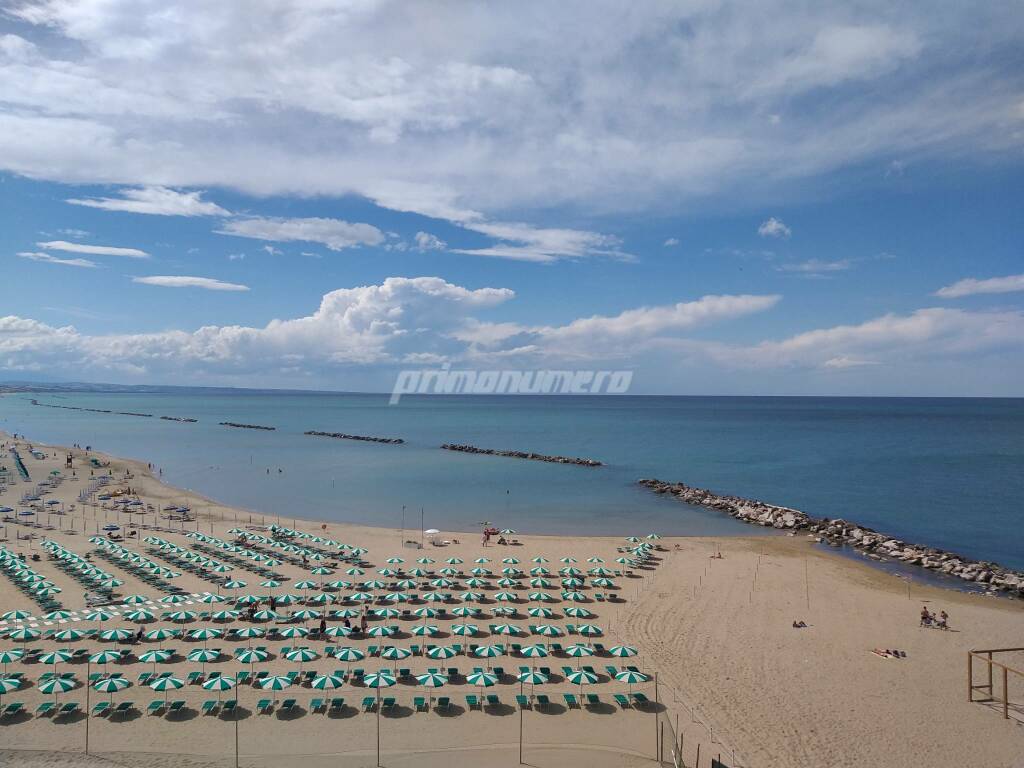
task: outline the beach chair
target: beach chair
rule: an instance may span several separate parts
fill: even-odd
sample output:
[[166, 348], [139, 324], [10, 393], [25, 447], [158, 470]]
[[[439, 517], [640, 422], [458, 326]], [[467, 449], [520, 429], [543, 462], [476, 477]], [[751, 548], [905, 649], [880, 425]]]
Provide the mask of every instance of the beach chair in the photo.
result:
[[289, 713], [296, 708], [297, 702], [295, 698], [290, 698], [284, 700], [281, 705], [279, 712], [279, 714]]
[[185, 700], [174, 700], [168, 708], [167, 714], [177, 713], [182, 711], [185, 707]]
[[534, 698], [536, 698], [537, 706], [541, 708], [546, 708], [550, 706], [550, 700], [548, 696], [544, 694], [539, 694]]
[[2, 714], [3, 718], [14, 717], [24, 711], [24, 704], [21, 702], [12, 702], [5, 708]]
[[55, 714], [55, 717], [68, 717], [78, 712], [80, 705], [76, 702], [68, 702], [60, 706], [60, 707]]
[[94, 706], [91, 713], [92, 716], [102, 717], [108, 714], [111, 710], [111, 704], [107, 701], [101, 701]]
[[575, 671], [569, 666], [562, 666], [561, 669], [563, 677], [567, 677]]
[[642, 693], [637, 692], [632, 694], [632, 698], [636, 706], [637, 705], [646, 705], [650, 703], [650, 700]]
[[270, 699], [263, 699], [258, 702], [256, 709], [258, 713], [262, 715], [269, 714], [273, 709], [273, 701]]
[[331, 699], [330, 707], [329, 708], [329, 712], [336, 713], [340, 713], [344, 707], [345, 699], [341, 697], [336, 697]]
[[500, 706], [500, 700], [498, 696], [493, 694], [486, 695], [487, 706], [494, 708]]
[[120, 716], [123, 720], [134, 708], [134, 703], [130, 701], [121, 701], [111, 713], [109, 719], [113, 719], [114, 715]]
[[477, 695], [466, 695], [465, 698], [467, 705], [468, 709], [472, 710], [481, 707]]
[[237, 707], [237, 701], [234, 699], [229, 699], [224, 701], [221, 707], [221, 716], [231, 714], [235, 712]]
[[381, 700], [381, 712], [389, 711], [393, 710], [396, 704], [396, 699], [393, 697], [386, 697]]
[[562, 695], [565, 702], [567, 708], [571, 709], [575, 708], [579, 708], [579, 703], [575, 695], [566, 693]]
[[516, 695], [516, 699], [518, 706], [522, 709], [530, 709], [530, 705], [529, 700], [525, 695]]
[[326, 712], [327, 707], [327, 703], [324, 699], [318, 698], [313, 698], [310, 703], [310, 712], [315, 713]]
[[606, 665], [604, 668], [607, 673], [609, 677], [614, 678], [618, 671], [616, 667], [611, 665]]
[[199, 671], [193, 671], [188, 674], [186, 680], [186, 685], [195, 685], [202, 681], [202, 673]]
[[398, 679], [408, 679], [412, 677], [411, 670], [410, 668], [399, 668]]
[[203, 702], [201, 709], [203, 715], [206, 716], [216, 714], [219, 708], [219, 702], [216, 700], [208, 700]]
[[590, 693], [586, 694], [587, 706], [592, 707], [598, 706], [602, 703], [600, 699], [599, 695]]
[[42, 702], [35, 710], [35, 717], [44, 717], [52, 715], [55, 707], [54, 702]]
[[620, 707], [622, 709], [626, 709], [630, 707], [629, 699], [625, 695], [621, 694], [614, 694], [613, 697], [616, 702]]
[[368, 696], [363, 698], [362, 703], [362, 710], [366, 713], [374, 711], [376, 703], [376, 698], [372, 696]]
[[416, 696], [413, 701], [414, 705], [414, 709], [418, 712], [428, 710], [426, 699], [423, 697]]

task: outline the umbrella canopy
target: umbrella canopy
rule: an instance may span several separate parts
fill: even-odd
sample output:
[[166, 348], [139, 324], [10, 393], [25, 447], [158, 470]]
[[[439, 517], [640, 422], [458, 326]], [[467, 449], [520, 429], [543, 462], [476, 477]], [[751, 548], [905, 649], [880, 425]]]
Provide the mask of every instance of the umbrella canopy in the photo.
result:
[[85, 635], [84, 631], [75, 629], [65, 629], [54, 633], [53, 638], [56, 640], [64, 642], [70, 642], [79, 640]]
[[67, 692], [76, 688], [76, 681], [72, 679], [60, 677], [54, 677], [42, 683], [38, 686], [38, 690], [45, 694], [54, 694]]
[[520, 673], [517, 677], [521, 683], [533, 685], [546, 684], [549, 680], [549, 676], [537, 671], [529, 671]]
[[597, 675], [587, 670], [578, 670], [567, 675], [566, 680], [571, 683], [580, 685], [596, 683], [598, 679]]
[[211, 690], [219, 692], [232, 689], [236, 686], [236, 682], [235, 678], [224, 676], [216, 676], [202, 683], [202, 687], [207, 690]]
[[13, 610], [0, 614], [0, 618], [6, 621], [23, 620], [31, 617], [31, 613], [24, 610]]
[[314, 678], [311, 682], [311, 688], [321, 690], [326, 690], [339, 688], [343, 686], [344, 682], [344, 678], [340, 676], [331, 674], [332, 675], [321, 675]]
[[0, 695], [15, 691], [19, 689], [21, 685], [21, 681], [14, 678], [0, 678]]
[[478, 633], [479, 627], [474, 624], [453, 624], [451, 627], [451, 632], [457, 635], [472, 636]]
[[533, 607], [528, 610], [528, 614], [532, 617], [537, 618], [551, 618], [555, 613], [549, 608], [541, 606], [542, 607]]
[[534, 635], [535, 634], [548, 637], [557, 637], [564, 634], [563, 630], [555, 625], [541, 624], [533, 628]]
[[369, 688], [378, 688], [376, 689], [391, 687], [397, 683], [396, 679], [389, 671], [379, 671], [381, 672], [367, 674], [364, 678], [364, 685]]
[[308, 636], [309, 630], [303, 627], [293, 626], [283, 628], [277, 633], [282, 637], [290, 639], [295, 638], [302, 638]]
[[611, 656], [618, 657], [632, 657], [638, 654], [637, 648], [630, 646], [612, 646], [606, 650]]
[[568, 656], [576, 658], [588, 657], [594, 655], [594, 650], [588, 646], [580, 645], [573, 645], [564, 649], [564, 651]]
[[185, 622], [194, 620], [197, 616], [196, 612], [184, 610], [186, 611], [173, 611], [166, 615], [168, 619], [175, 622]]
[[106, 641], [123, 641], [131, 638], [133, 633], [129, 630], [125, 629], [113, 629], [109, 630], [106, 630], [99, 633], [99, 638]]
[[448, 646], [437, 646], [427, 650], [426, 654], [429, 658], [436, 659], [450, 659], [456, 655], [456, 651], [452, 648]]
[[292, 678], [285, 676], [269, 676], [259, 681], [258, 686], [265, 690], [272, 690], [276, 691], [286, 689], [292, 685]]
[[129, 680], [123, 677], [113, 677], [98, 680], [93, 686], [94, 689], [101, 692], [113, 693], [124, 689], [130, 687], [131, 684]]
[[206, 663], [215, 661], [220, 658], [220, 653], [221, 652], [209, 649], [195, 649], [187, 654], [187, 659], [194, 662]]
[[391, 627], [385, 626], [375, 626], [368, 630], [367, 634], [372, 637], [389, 637], [396, 633]]
[[161, 641], [176, 637], [180, 634], [179, 630], [160, 628], [149, 631], [145, 633], [145, 637], [150, 640]]
[[63, 663], [68, 661], [72, 658], [72, 654], [66, 651], [55, 651], [51, 652], [45, 653], [38, 657], [39, 663], [56, 665], [58, 663]]
[[401, 660], [410, 657], [412, 654], [411, 650], [398, 647], [389, 646], [380, 653], [381, 658], [384, 658], [390, 660]]
[[196, 640], [208, 640], [222, 637], [224, 633], [222, 629], [208, 628], [200, 628], [192, 630], [188, 633], [188, 638]]
[[633, 670], [624, 670], [614, 675], [616, 679], [622, 682], [626, 682], [631, 685], [646, 682], [650, 679], [647, 675]]
[[453, 609], [452, 613], [457, 616], [463, 617], [476, 616], [481, 613], [481, 609], [477, 607], [465, 606], [458, 606]]
[[434, 636], [439, 633], [439, 628], [435, 625], [428, 625], [424, 624], [416, 626], [412, 630], [412, 634], [419, 636]]
[[526, 658], [543, 658], [548, 656], [549, 654], [545, 646], [537, 644], [524, 647], [520, 651], [520, 655]]
[[593, 636], [601, 636], [603, 632], [602, 628], [598, 626], [589, 624], [586, 624], [577, 626], [577, 632], [582, 635], [590, 637]]
[[89, 658], [89, 662], [95, 664], [106, 664], [120, 660], [122, 657], [122, 652], [118, 650], [109, 649], [92, 654]]
[[428, 673], [416, 676], [417, 683], [424, 687], [433, 688], [442, 687], [449, 682], [447, 676], [435, 673]]
[[101, 610], [95, 610], [97, 611], [92, 611], [86, 614], [85, 618], [90, 621], [105, 621], [113, 618], [114, 614], [110, 612]]
[[260, 649], [247, 648], [241, 650], [236, 653], [236, 659], [242, 663], [252, 664], [265, 661], [270, 657], [267, 651]]
[[357, 661], [365, 658], [365, 652], [356, 648], [348, 647], [344, 647], [337, 650], [334, 655], [337, 659], [348, 662]]
[[11, 649], [0, 651], [0, 663], [4, 663], [5, 667], [8, 663], [13, 663], [21, 659], [25, 653], [24, 649]]
[[55, 610], [44, 614], [43, 618], [52, 621], [58, 621], [68, 619], [71, 615], [70, 611], [64, 610]]
[[480, 658], [492, 658], [504, 655], [505, 651], [504, 647], [499, 645], [485, 645], [479, 647], [475, 650], [474, 655]]
[[138, 609], [129, 611], [124, 614], [124, 618], [130, 621], [141, 623], [152, 620], [155, 616], [152, 611], [145, 609]]
[[386, 607], [388, 608], [379, 608], [372, 611], [374, 615], [381, 618], [394, 618], [401, 615], [401, 611], [395, 608]]
[[498, 681], [497, 677], [494, 673], [479, 671], [481, 672], [473, 672], [467, 676], [467, 682], [473, 685], [481, 687], [489, 687], [495, 685]]
[[570, 606], [563, 611], [568, 616], [575, 618], [591, 618], [593, 615], [588, 609], [574, 606]]
[[328, 636], [335, 637], [347, 637], [352, 634], [353, 631], [351, 627], [339, 626], [329, 626], [325, 631]]
[[285, 654], [285, 658], [302, 663], [314, 660], [319, 657], [319, 654], [314, 650], [307, 648], [297, 648]]
[[158, 650], [154, 650], [146, 651], [138, 656], [138, 661], [145, 663], [163, 663], [169, 661], [172, 656], [171, 652], [167, 650]]

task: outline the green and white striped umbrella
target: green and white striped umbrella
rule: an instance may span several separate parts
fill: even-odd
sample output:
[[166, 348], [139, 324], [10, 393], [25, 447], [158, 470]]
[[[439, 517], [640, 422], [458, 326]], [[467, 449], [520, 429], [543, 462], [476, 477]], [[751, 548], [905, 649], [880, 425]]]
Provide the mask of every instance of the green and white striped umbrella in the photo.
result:
[[591, 637], [601, 636], [603, 632], [602, 628], [598, 626], [589, 624], [585, 624], [577, 626], [577, 632], [581, 635]]
[[131, 638], [133, 634], [130, 630], [119, 628], [117, 629], [106, 630], [99, 633], [99, 638], [105, 641], [111, 641], [115, 642], [127, 640]]
[[15, 691], [19, 689], [21, 685], [21, 681], [15, 678], [0, 678], [0, 695]]
[[72, 658], [72, 654], [66, 651], [54, 651], [52, 652], [45, 653], [38, 657], [39, 663], [55, 665], [59, 663], [63, 663], [67, 662]]
[[185, 602], [189, 599], [183, 595], [175, 594], [171, 594], [173, 595], [168, 595], [159, 599], [159, 602], [164, 603], [175, 605]]
[[188, 636], [190, 639], [206, 641], [210, 639], [214, 639], [222, 637], [224, 633], [223, 630], [211, 628], [200, 628], [189, 631]]
[[386, 563], [391, 564], [401, 564], [405, 562], [404, 558], [398, 557], [390, 557], [385, 560]]
[[370, 628], [367, 632], [368, 635], [372, 637], [389, 637], [395, 634], [395, 632], [390, 626], [376, 626]]
[[474, 602], [482, 600], [484, 596], [481, 592], [471, 591], [467, 591], [460, 594], [458, 598], [466, 602]]
[[4, 664], [5, 672], [7, 664], [16, 662], [23, 658], [25, 650], [20, 648], [18, 649], [9, 649], [0, 651], [0, 663]]
[[294, 589], [305, 590], [314, 588], [318, 586], [317, 582], [310, 580], [301, 580], [296, 582], [292, 585]]
[[469, 684], [481, 687], [489, 687], [497, 684], [498, 680], [497, 676], [495, 674], [488, 672], [481, 671], [469, 674], [466, 679]]
[[455, 557], [450, 557], [445, 560], [446, 563], [450, 565], [456, 565], [461, 564], [464, 562], [461, 558]]
[[632, 670], [625, 670], [614, 674], [617, 681], [626, 682], [631, 685], [647, 682], [650, 678], [645, 674]]
[[572, 684], [576, 684], [581, 686], [585, 684], [595, 684], [598, 680], [597, 675], [587, 670], [578, 670], [567, 675], [566, 680]]
[[329, 575], [333, 573], [333, 570], [325, 566], [319, 566], [311, 569], [310, 573], [313, 575]]
[[245, 588], [247, 586], [247, 582], [240, 580], [228, 580], [221, 585], [221, 588], [226, 589], [232, 590]]
[[150, 621], [155, 618], [155, 614], [151, 611], [147, 609], [136, 609], [134, 610], [128, 611], [124, 614], [124, 618], [130, 621], [140, 623]]
[[165, 702], [167, 693], [172, 690], [180, 689], [184, 686], [184, 682], [180, 679], [170, 676], [166, 677], [161, 677], [154, 680], [148, 684], [150, 688], [156, 691], [160, 691], [165, 692]]
[[443, 602], [448, 599], [447, 595], [444, 593], [433, 591], [432, 591], [421, 594], [421, 600], [428, 602]]
[[383, 599], [389, 602], [407, 602], [410, 598], [409, 594], [402, 592], [393, 592], [385, 595]]
[[497, 586], [504, 588], [514, 588], [519, 584], [516, 580], [508, 577], [504, 577], [497, 581]]
[[282, 582], [273, 579], [269, 579], [260, 583], [260, 586], [271, 589], [273, 589], [281, 586]]
[[435, 563], [435, 560], [429, 557], [421, 557], [416, 560], [417, 563], [422, 564], [431, 564]]
[[253, 619], [259, 621], [272, 621], [279, 618], [279, 614], [275, 611], [267, 609], [263, 609], [255, 612], [253, 615]]
[[155, 663], [164, 663], [170, 660], [172, 656], [171, 652], [167, 650], [160, 650], [154, 649], [143, 653], [138, 656], [138, 660], [143, 663], [153, 663], [155, 667]]
[[434, 636], [439, 632], [439, 628], [435, 625], [418, 625], [411, 630], [413, 635], [420, 636]]
[[96, 610], [90, 612], [85, 615], [85, 619], [91, 621], [106, 621], [114, 617], [114, 614], [110, 612], [101, 610]]
[[230, 690], [236, 686], [236, 681], [234, 677], [219, 675], [208, 680], [202, 683], [202, 687], [207, 690], [222, 692], [226, 690]]
[[[448, 683], [448, 678], [440, 674], [430, 672], [428, 673], [416, 676], [416, 680], [419, 685], [429, 689], [442, 687]], [[431, 694], [431, 705], [432, 703], [432, 692]]]
[[365, 602], [372, 601], [374, 598], [373, 594], [365, 592], [356, 592], [349, 595], [348, 600], [355, 602]]
[[550, 619], [555, 613], [549, 608], [541, 606], [542, 607], [533, 607], [528, 610], [528, 614], [532, 617]]
[[123, 599], [123, 604], [129, 605], [145, 603], [149, 601], [149, 599], [146, 595], [140, 594], [134, 594], [128, 596]]
[[577, 558], [571, 557], [564, 557], [560, 559], [560, 562], [567, 564], [573, 564], [578, 562]]
[[244, 663], [253, 664], [257, 662], [263, 662], [269, 658], [269, 654], [266, 650], [250, 648], [247, 648], [236, 651], [236, 657], [239, 662]]
[[481, 578], [474, 578], [467, 579], [466, 585], [474, 590], [484, 588], [489, 584], [485, 579]]
[[564, 650], [565, 654], [571, 657], [579, 659], [585, 657], [594, 656], [594, 650], [588, 646], [576, 644], [578, 645], [567, 646]]
[[531, 562], [540, 563], [546, 563], [550, 560], [542, 555], [538, 556], [533, 558]]
[[332, 637], [347, 637], [351, 635], [353, 631], [351, 627], [346, 627], [342, 625], [328, 626], [325, 633]]
[[449, 646], [437, 646], [427, 650], [426, 654], [429, 658], [436, 659], [449, 659], [457, 655], [455, 650]]
[[495, 600], [503, 602], [515, 602], [518, 598], [517, 594], [510, 592], [503, 591], [495, 593], [494, 597]]
[[416, 581], [409, 579], [404, 579], [396, 582], [396, 588], [403, 590], [408, 590], [415, 589], [417, 585]]
[[380, 654], [381, 657], [389, 660], [401, 660], [410, 657], [412, 654], [411, 650], [404, 648], [390, 646], [383, 649]]
[[562, 591], [561, 596], [562, 600], [573, 602], [581, 602], [586, 600], [585, 595], [578, 591]]
[[262, 679], [258, 683], [258, 687], [267, 690], [272, 690], [276, 691], [286, 689], [292, 685], [292, 678], [285, 676], [271, 676]]
[[314, 660], [319, 657], [319, 654], [314, 650], [307, 648], [299, 648], [288, 652], [285, 656], [288, 660], [295, 662], [296, 661], [300, 663], [300, 669], [302, 663]]
[[23, 620], [30, 618], [32, 614], [28, 611], [22, 610], [11, 610], [0, 615], [0, 619], [7, 621]]
[[302, 638], [308, 636], [309, 630], [303, 627], [294, 626], [290, 626], [280, 630], [279, 630], [278, 634], [282, 637], [290, 639], [295, 638]]
[[76, 641], [85, 636], [85, 631], [74, 629], [65, 629], [54, 633], [52, 637], [56, 640], [63, 642], [71, 642]]
[[453, 609], [452, 612], [455, 616], [464, 617], [476, 616], [481, 613], [481, 609], [477, 607], [465, 606], [458, 606]]
[[473, 655], [480, 658], [493, 658], [505, 655], [505, 648], [500, 645], [484, 645], [479, 647], [475, 650]]
[[357, 567], [353, 567], [346, 570], [345, 573], [350, 576], [357, 576], [364, 575], [365, 571]]
[[173, 611], [166, 615], [168, 619], [175, 622], [185, 622], [194, 620], [197, 616], [196, 612], [184, 610], [185, 611]]
[[220, 657], [220, 653], [221, 652], [209, 649], [196, 649], [189, 652], [187, 656], [188, 661], [199, 662], [205, 665], [205, 663], [217, 661]]
[[375, 616], [382, 618], [394, 618], [401, 615], [401, 611], [395, 608], [385, 607], [387, 608], [379, 608], [372, 611]]
[[601, 563], [605, 562], [603, 558], [597, 556], [593, 556], [589, 558], [587, 558], [587, 562], [592, 563]]
[[547, 637], [555, 637], [562, 636], [564, 633], [562, 629], [554, 625], [544, 624], [533, 627], [533, 633], [535, 634]]
[[539, 577], [535, 577], [530, 580], [530, 586], [539, 589], [548, 589], [552, 587], [552, 582], [545, 578]]
[[357, 617], [361, 613], [359, 609], [351, 608], [341, 608], [331, 612], [331, 616], [334, 618], [340, 618], [340, 619]]
[[65, 620], [71, 617], [71, 611], [61, 609], [59, 610], [55, 610], [44, 614], [43, 618], [50, 621], [58, 621]]
[[623, 646], [613, 646], [607, 649], [607, 652], [614, 657], [632, 657], [638, 655], [638, 649], [631, 646]]
[[479, 631], [479, 627], [474, 624], [455, 624], [450, 627], [453, 634], [465, 636], [475, 636]]
[[549, 682], [549, 677], [542, 672], [534, 671], [521, 672], [517, 677], [521, 683], [533, 685], [542, 685]]
[[390, 687], [396, 684], [397, 680], [390, 672], [382, 670], [376, 673], [367, 674], [364, 678], [364, 685], [369, 688], [375, 688], [377, 689]]
[[224, 602], [228, 599], [221, 595], [212, 593], [208, 593], [199, 599], [202, 602], [208, 604], [220, 603]]
[[249, 594], [241, 596], [235, 600], [236, 605], [247, 605], [260, 602], [261, 598], [256, 595]]
[[535, 645], [524, 646], [520, 651], [520, 655], [525, 658], [542, 658], [547, 657], [549, 653], [544, 645], [534, 644]]
[[421, 618], [434, 618], [439, 615], [440, 612], [436, 609], [428, 606], [424, 606], [413, 611], [414, 615]]
[[309, 604], [318, 605], [327, 605], [335, 602], [338, 599], [333, 595], [326, 592], [321, 592], [309, 597], [307, 601]]
[[321, 690], [325, 690], [336, 689], [342, 687], [344, 683], [344, 678], [337, 675], [330, 674], [328, 675], [321, 675], [314, 678], [311, 683], [311, 688]]
[[507, 624], [498, 624], [491, 627], [491, 633], [496, 635], [515, 636], [523, 634], [522, 630], [518, 626]]
[[337, 659], [348, 662], [357, 661], [361, 660], [365, 657], [365, 653], [361, 650], [347, 646], [337, 650], [334, 655]]
[[108, 649], [92, 654], [89, 658], [89, 662], [93, 664], [106, 664], [119, 661], [122, 657], [122, 652], [114, 649]]
[[262, 637], [266, 634], [264, 629], [257, 627], [246, 627], [236, 631], [235, 636], [241, 639], [250, 639]]
[[570, 606], [565, 609], [564, 612], [567, 616], [575, 618], [591, 618], [593, 615], [588, 609], [574, 606]]
[[72, 690], [76, 687], [77, 683], [74, 679], [61, 677], [54, 677], [42, 683], [38, 686], [38, 690], [45, 694], [55, 694], [55, 698], [58, 693], [63, 693]]
[[110, 693], [112, 698], [113, 693], [126, 689], [131, 685], [130, 681], [123, 677], [111, 677], [98, 680], [93, 686], [94, 690]]
[[145, 637], [150, 640], [158, 641], [162, 642], [164, 640], [176, 637], [180, 634], [179, 630], [162, 628], [156, 628], [145, 633]]

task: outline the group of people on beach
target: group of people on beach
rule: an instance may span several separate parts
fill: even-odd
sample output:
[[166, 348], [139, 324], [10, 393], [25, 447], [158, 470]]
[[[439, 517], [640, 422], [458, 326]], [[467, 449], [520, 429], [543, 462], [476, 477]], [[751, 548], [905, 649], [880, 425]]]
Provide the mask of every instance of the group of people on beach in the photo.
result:
[[945, 610], [941, 610], [938, 614], [933, 613], [928, 610], [927, 606], [923, 606], [920, 619], [920, 626], [925, 627], [933, 627], [945, 630], [949, 629], [948, 622], [949, 616]]

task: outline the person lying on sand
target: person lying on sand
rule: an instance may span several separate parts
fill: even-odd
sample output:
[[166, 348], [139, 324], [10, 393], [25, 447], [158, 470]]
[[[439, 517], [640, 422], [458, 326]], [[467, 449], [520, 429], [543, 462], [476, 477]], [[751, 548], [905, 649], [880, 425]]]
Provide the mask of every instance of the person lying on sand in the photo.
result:
[[802, 620], [798, 621], [794, 620], [792, 624], [793, 628], [806, 628], [808, 625]]

